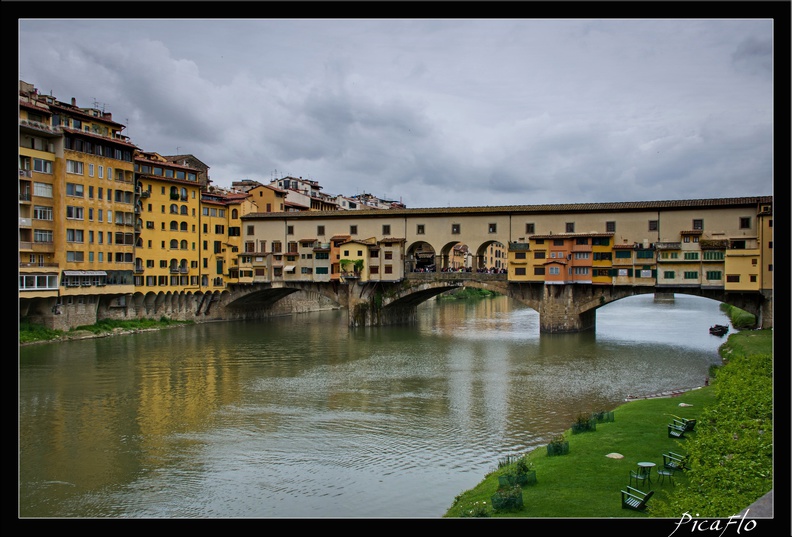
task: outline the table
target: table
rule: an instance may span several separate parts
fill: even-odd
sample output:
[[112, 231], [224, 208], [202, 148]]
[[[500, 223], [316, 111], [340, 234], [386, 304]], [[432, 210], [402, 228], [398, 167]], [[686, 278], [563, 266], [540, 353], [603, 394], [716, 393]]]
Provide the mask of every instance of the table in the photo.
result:
[[638, 462], [637, 465], [640, 471], [646, 474], [649, 482], [651, 485], [651, 469], [657, 465], [652, 462]]

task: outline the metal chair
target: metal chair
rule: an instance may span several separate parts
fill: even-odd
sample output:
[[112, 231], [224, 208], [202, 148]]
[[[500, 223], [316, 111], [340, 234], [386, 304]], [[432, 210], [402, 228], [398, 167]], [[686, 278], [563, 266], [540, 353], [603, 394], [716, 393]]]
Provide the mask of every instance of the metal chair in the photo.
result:
[[630, 470], [630, 475], [629, 484], [632, 485], [634, 479], [637, 487], [638, 481], [640, 481], [644, 484], [646, 484], [646, 481], [649, 480], [649, 476], [648, 472], [645, 472], [643, 468], [638, 468], [638, 470]]
[[664, 478], [667, 476], [672, 486], [675, 486], [673, 479], [674, 469], [664, 467], [662, 468], [658, 468], [657, 473], [660, 479], [659, 480], [660, 484], [664, 483]]

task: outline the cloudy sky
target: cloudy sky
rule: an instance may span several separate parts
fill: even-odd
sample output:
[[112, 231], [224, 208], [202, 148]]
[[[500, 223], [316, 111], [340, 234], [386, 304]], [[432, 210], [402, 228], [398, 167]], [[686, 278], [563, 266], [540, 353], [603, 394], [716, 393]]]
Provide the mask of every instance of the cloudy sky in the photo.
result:
[[410, 208], [737, 197], [773, 194], [773, 20], [765, 19], [390, 19], [51, 20], [19, 18], [19, 78], [65, 102], [75, 98], [78, 106], [105, 108], [140, 149], [167, 155], [190, 153], [207, 164], [214, 185], [229, 186], [233, 180], [252, 179], [264, 183], [288, 175], [319, 181], [324, 193], [351, 195], [365, 192], [403, 202]]

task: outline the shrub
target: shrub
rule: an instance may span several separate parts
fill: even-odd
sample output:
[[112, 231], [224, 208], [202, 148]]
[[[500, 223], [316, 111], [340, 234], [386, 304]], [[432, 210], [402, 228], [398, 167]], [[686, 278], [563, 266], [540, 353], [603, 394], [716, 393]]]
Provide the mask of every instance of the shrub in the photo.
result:
[[493, 509], [497, 511], [522, 509], [523, 505], [523, 497], [522, 488], [518, 485], [513, 485], [499, 488], [491, 498]]

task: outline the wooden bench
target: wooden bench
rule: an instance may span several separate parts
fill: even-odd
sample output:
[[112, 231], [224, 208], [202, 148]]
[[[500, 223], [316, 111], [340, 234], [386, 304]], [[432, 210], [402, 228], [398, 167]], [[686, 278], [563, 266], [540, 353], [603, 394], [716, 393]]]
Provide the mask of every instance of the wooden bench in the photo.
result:
[[683, 428], [685, 432], [694, 432], [695, 424], [696, 426], [697, 420], [695, 419], [688, 419], [683, 418], [679, 419], [673, 419], [673, 423], [675, 426]]
[[680, 471], [688, 469], [685, 456], [672, 452], [668, 452], [663, 454], [663, 467], [668, 470], [675, 471], [680, 470]]
[[681, 439], [684, 438], [685, 428], [672, 423], [668, 425], [668, 437]]
[[647, 492], [641, 491], [632, 487], [628, 486], [626, 490], [621, 490], [622, 506], [623, 509], [631, 509], [639, 511], [643, 511], [646, 510], [648, 500], [654, 495], [654, 489]]

